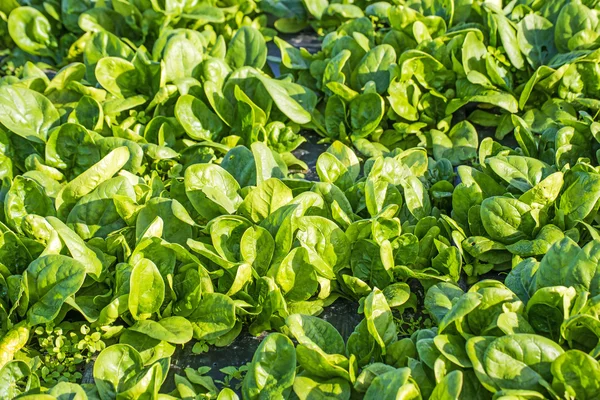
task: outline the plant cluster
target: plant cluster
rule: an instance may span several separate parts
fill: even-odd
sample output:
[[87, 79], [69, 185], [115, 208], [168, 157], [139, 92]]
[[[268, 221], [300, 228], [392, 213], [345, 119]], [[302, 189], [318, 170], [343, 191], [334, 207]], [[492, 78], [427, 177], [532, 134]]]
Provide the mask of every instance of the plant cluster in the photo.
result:
[[[312, 127], [326, 140], [339, 140], [350, 143], [367, 158], [375, 151], [389, 152], [396, 148], [426, 147], [435, 158], [447, 158], [456, 166], [473, 161], [478, 152], [477, 131], [491, 133], [500, 141], [517, 129], [516, 138], [525, 155], [535, 157], [524, 131], [528, 127], [532, 133], [543, 136], [543, 145], [555, 139], [554, 131], [566, 125], [576, 128], [576, 121], [593, 122], [581, 113], [594, 116], [598, 110], [596, 82], [598, 11], [586, 2], [551, 2], [529, 1], [513, 2], [502, 9], [502, 2], [413, 1], [398, 5], [375, 3], [369, 7], [370, 16], [349, 20], [324, 37], [321, 51], [313, 54], [279, 43], [283, 72], [296, 77], [297, 82], [316, 91], [322, 99], [313, 115]], [[597, 143], [588, 132], [586, 139], [593, 143], [582, 156], [598, 149]], [[476, 130], [458, 123], [466, 120], [473, 124]]]
[[[596, 399], [600, 397], [600, 126], [598, 122], [599, 8], [593, 1], [413, 1], [343, 4], [324, 1], [201, 2], [192, 0], [10, 1], [0, 3], [0, 39], [4, 45], [0, 97], [0, 398], [41, 399], [250, 399]], [[231, 345], [242, 333], [259, 336], [272, 331], [261, 343], [248, 366], [223, 368], [224, 380], [213, 381], [206, 366], [173, 374], [175, 390], [163, 390], [177, 346], [194, 353]], [[364, 317], [347, 340], [318, 314], [340, 297], [355, 300]], [[309, 25], [325, 34], [321, 51], [313, 55], [282, 40], [267, 25], [267, 14], [275, 16], [275, 29], [293, 33]], [[314, 130], [330, 146], [316, 160], [317, 181], [303, 179], [308, 166], [291, 153], [305, 141], [300, 130]], [[275, 76], [266, 60], [270, 39], [280, 49], [280, 76]], [[80, 382], [86, 364], [93, 361], [93, 384]]]
[[90, 328], [84, 324], [75, 324], [64, 322], [55, 328], [52, 323], [48, 323], [45, 328], [38, 326], [35, 330], [35, 337], [38, 342], [41, 361], [43, 365], [40, 370], [40, 376], [45, 385], [52, 386], [63, 380], [74, 383], [79, 382], [82, 378], [82, 367], [91, 361], [93, 356], [104, 349], [105, 345], [101, 338], [101, 332], [96, 331], [90, 334]]
[[[227, 42], [240, 27], [249, 26], [259, 29], [267, 37], [272, 37], [276, 31], [266, 27], [267, 16], [260, 13], [255, 2], [251, 0], [237, 1], [233, 0], [221, 3], [195, 0], [64, 0], [4, 0], [0, 6], [0, 40], [6, 50], [0, 51], [6, 57], [1, 63], [4, 74], [16, 75], [28, 60], [51, 68], [59, 68], [72, 62], [80, 60], [94, 33], [103, 32], [120, 38], [136, 49], [140, 47], [153, 48], [165, 30], [189, 29], [198, 32], [207, 40], [212, 40], [221, 35]], [[109, 51], [101, 56], [115, 55]]]

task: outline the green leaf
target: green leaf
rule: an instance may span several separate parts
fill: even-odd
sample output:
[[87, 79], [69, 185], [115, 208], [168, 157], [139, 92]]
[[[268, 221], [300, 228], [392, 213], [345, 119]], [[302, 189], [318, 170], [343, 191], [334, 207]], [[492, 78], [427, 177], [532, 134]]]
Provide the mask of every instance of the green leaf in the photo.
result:
[[386, 355], [386, 347], [397, 340], [396, 331], [396, 326], [390, 309], [382, 292], [375, 288], [372, 293], [365, 299], [364, 308], [365, 316], [367, 323], [368, 330], [380, 346], [382, 350], [382, 355]]
[[[531, 390], [545, 393], [552, 378], [551, 365], [564, 351], [560, 346], [551, 340], [541, 336], [529, 334], [516, 334], [498, 338], [490, 343], [485, 352], [483, 363], [485, 370], [493, 382], [502, 389]], [[519, 379], [513, 379], [514, 376], [519, 376]]]
[[243, 382], [242, 391], [243, 397], [250, 400], [262, 398], [276, 398], [283, 395], [284, 391], [292, 387], [294, 382], [296, 366], [296, 356], [293, 344], [290, 339], [279, 333], [272, 333], [263, 340], [256, 351]]
[[238, 195], [239, 185], [233, 177], [224, 169], [218, 165], [210, 164], [195, 164], [188, 168], [185, 173], [185, 190], [188, 198], [198, 213], [208, 220], [220, 215], [234, 212], [242, 202], [242, 198]]
[[600, 387], [597, 380], [592, 379], [600, 373], [600, 365], [596, 360], [584, 352], [577, 350], [568, 350], [557, 358], [552, 364], [553, 386], [558, 393], [569, 393], [577, 398], [590, 399], [596, 396], [600, 393]]
[[234, 69], [248, 66], [260, 69], [265, 65], [267, 54], [267, 49], [264, 38], [258, 30], [250, 26], [242, 26], [235, 34], [227, 47], [227, 52], [224, 60]]
[[198, 340], [211, 340], [223, 335], [229, 331], [234, 327], [236, 318], [235, 313], [235, 305], [232, 299], [225, 295], [217, 293], [206, 293], [203, 297], [198, 306], [187, 318], [192, 323], [193, 331], [193, 337]]
[[27, 313], [27, 320], [29, 324], [34, 325], [52, 322], [56, 317], [67, 298], [74, 295], [81, 287], [85, 278], [85, 266], [79, 262], [67, 256], [52, 254], [39, 257], [31, 263], [24, 274], [24, 278], [29, 292], [29, 301], [31, 305]]
[[55, 51], [57, 47], [57, 43], [51, 31], [51, 24], [43, 13], [32, 7], [18, 7], [9, 13], [8, 24], [8, 31], [13, 41], [23, 50], [33, 55], [55, 57]]
[[58, 124], [60, 116], [54, 105], [45, 97], [41, 94], [27, 88], [9, 85], [0, 86], [0, 122], [14, 133], [34, 142], [45, 143], [50, 130]]
[[137, 321], [133, 326], [129, 328], [130, 330], [144, 334], [154, 339], [161, 340], [171, 343], [182, 344], [186, 343], [192, 339], [192, 324], [185, 318], [177, 316], [170, 317], [164, 318], [157, 322], [148, 320]]
[[544, 17], [534, 14], [529, 14], [518, 23], [517, 28], [517, 39], [519, 48], [526, 57], [528, 62], [534, 69], [548, 62], [557, 52], [554, 43], [554, 29], [553, 24]]
[[126, 384], [131, 380], [139, 373], [143, 366], [142, 360], [139, 354], [133, 347], [123, 344], [117, 344], [109, 347], [102, 351], [94, 364], [93, 375], [101, 398], [114, 398], [126, 389]]
[[131, 272], [129, 294], [128, 303], [128, 307], [134, 319], [138, 320], [142, 320], [146, 319], [159, 310], [163, 302], [165, 295], [165, 283], [158, 269], [154, 263], [147, 259], [143, 259], [135, 264]]
[[198, 99], [191, 95], [185, 95], [178, 98], [175, 108], [175, 116], [186, 132], [192, 139], [199, 140], [214, 140], [218, 139], [225, 126], [220, 118], [210, 110], [202, 100]]
[[58, 194], [55, 203], [59, 216], [67, 216], [79, 199], [91, 192], [101, 183], [109, 179], [120, 170], [128, 162], [130, 155], [129, 150], [125, 147], [120, 147], [113, 150], [98, 162], [64, 186]]

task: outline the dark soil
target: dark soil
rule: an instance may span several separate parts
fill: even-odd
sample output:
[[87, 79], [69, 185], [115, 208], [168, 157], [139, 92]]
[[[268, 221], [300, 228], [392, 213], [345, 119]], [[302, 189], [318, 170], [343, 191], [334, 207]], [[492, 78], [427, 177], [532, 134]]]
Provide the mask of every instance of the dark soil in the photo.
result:
[[297, 149], [292, 152], [297, 158], [305, 162], [308, 166], [308, 171], [304, 171], [305, 175], [305, 179], [312, 181], [317, 181], [319, 178], [316, 172], [316, 162], [321, 153], [325, 152], [328, 146], [327, 144], [318, 144], [320, 137], [313, 132], [302, 132], [303, 136], [308, 140], [300, 145]]

